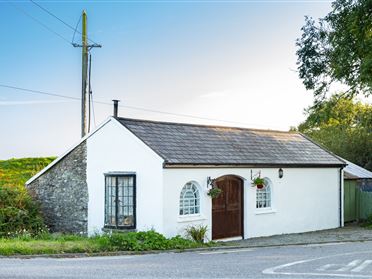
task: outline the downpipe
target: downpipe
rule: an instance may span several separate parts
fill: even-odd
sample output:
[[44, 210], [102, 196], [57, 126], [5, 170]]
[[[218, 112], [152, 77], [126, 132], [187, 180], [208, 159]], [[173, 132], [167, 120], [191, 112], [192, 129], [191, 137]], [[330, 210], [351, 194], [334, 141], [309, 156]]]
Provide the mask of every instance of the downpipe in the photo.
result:
[[343, 178], [342, 175], [342, 171], [344, 167], [341, 167], [339, 171], [339, 226], [342, 227], [343, 227], [342, 216], [343, 211], [342, 207], [343, 203], [342, 186], [342, 182]]

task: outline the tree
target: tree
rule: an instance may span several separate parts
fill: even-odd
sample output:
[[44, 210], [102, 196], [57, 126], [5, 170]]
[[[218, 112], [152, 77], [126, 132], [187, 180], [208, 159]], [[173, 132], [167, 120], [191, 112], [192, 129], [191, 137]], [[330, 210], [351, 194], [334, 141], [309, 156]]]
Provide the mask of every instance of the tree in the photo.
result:
[[307, 119], [298, 126], [298, 130], [324, 146], [334, 153], [346, 159], [372, 171], [372, 105], [359, 102], [354, 102], [352, 99], [335, 95], [329, 99], [324, 101], [318, 107], [311, 107], [306, 110]]
[[317, 24], [311, 17], [305, 17], [305, 24], [302, 28], [302, 36], [296, 42], [298, 49], [296, 53], [298, 57], [297, 61], [299, 76], [307, 90], [313, 90], [316, 105], [323, 101], [332, 84], [339, 83], [346, 85], [349, 89], [345, 92], [345, 96], [350, 97], [360, 94], [366, 96], [370, 96], [372, 91], [372, 0], [337, 0], [331, 4], [333, 9], [328, 15], [320, 19]]

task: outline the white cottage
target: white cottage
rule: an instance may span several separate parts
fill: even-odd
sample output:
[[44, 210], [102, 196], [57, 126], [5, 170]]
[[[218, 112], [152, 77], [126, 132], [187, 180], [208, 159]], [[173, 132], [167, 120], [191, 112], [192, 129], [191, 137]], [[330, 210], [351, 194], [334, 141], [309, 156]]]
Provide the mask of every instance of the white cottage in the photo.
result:
[[[208, 239], [225, 239], [246, 238], [329, 229], [343, 226], [343, 161], [299, 133], [215, 126], [173, 123], [111, 117], [26, 183], [31, 194], [40, 201], [45, 219], [52, 231], [59, 231], [92, 234], [106, 229], [129, 230], [146, 230], [153, 229], [169, 237], [184, 233], [185, 226], [201, 224], [208, 225]], [[207, 194], [212, 185], [223, 190], [219, 197], [213, 199]], [[252, 180], [259, 176], [265, 180], [265, 187], [261, 189], [252, 186]]]

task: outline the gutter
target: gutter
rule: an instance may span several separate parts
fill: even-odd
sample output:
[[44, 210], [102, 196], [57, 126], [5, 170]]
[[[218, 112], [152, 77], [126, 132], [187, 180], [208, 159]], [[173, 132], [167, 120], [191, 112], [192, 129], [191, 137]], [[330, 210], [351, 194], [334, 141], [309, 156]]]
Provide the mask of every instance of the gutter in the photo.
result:
[[248, 163], [250, 164], [242, 163], [171, 163], [164, 160], [163, 168], [279, 168], [281, 167], [290, 168], [344, 168], [347, 164], [337, 163], [328, 164], [310, 163], [305, 163], [301, 164], [295, 163]]

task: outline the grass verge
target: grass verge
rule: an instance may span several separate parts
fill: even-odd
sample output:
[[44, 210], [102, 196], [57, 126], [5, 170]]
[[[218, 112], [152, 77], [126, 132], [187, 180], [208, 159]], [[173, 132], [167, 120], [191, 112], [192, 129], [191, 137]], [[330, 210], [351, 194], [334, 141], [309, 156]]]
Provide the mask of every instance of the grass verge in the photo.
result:
[[178, 236], [171, 238], [166, 238], [162, 235], [154, 231], [148, 231], [146, 232], [136, 232], [108, 234], [100, 235], [89, 237], [70, 235], [55, 235], [47, 234], [34, 238], [29, 237], [5, 238], [0, 239], [0, 255], [6, 256], [17, 255], [55, 254], [74, 253], [100, 253], [109, 252], [132, 251], [167, 250], [173, 250], [177, 249], [181, 250], [193, 248], [217, 246], [215, 242], [201, 243]]

